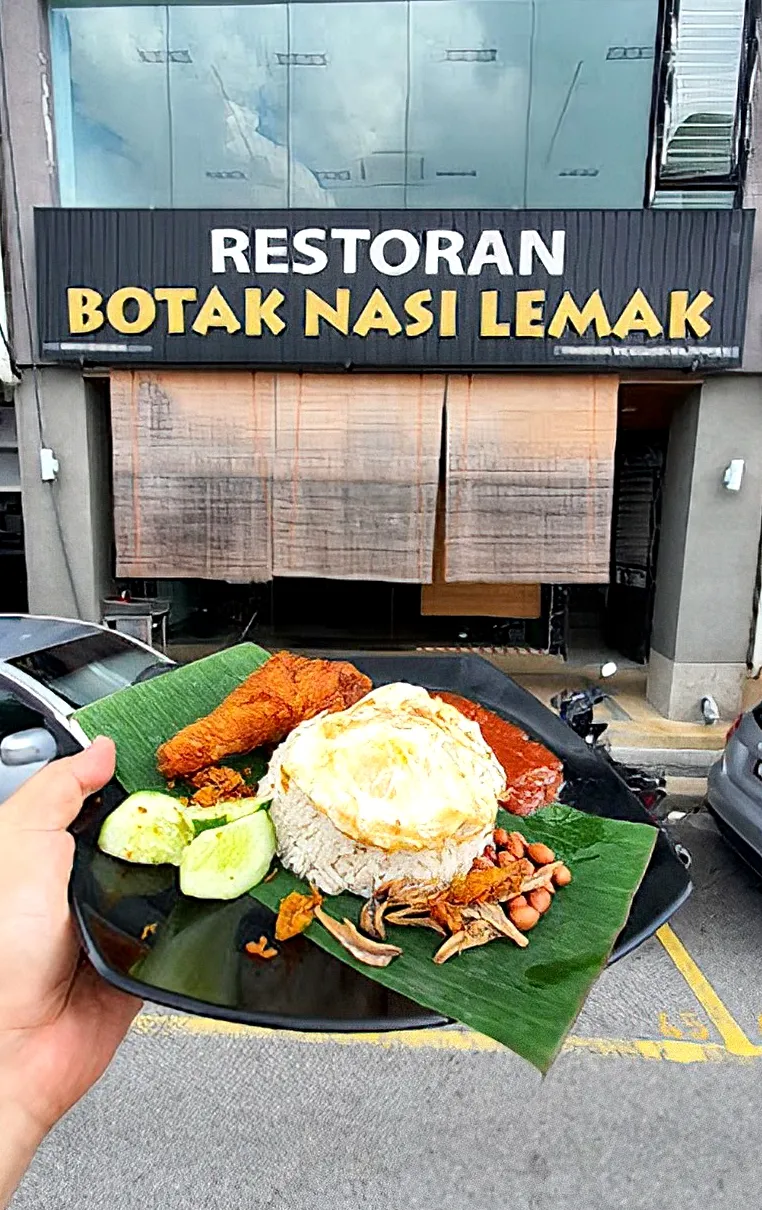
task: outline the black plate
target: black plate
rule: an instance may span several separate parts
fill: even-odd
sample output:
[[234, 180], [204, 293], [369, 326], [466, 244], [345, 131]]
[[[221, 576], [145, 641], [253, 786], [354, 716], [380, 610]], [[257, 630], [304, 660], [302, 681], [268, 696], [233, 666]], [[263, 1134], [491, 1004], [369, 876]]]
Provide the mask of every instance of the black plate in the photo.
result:
[[[95, 841], [103, 818], [125, 795], [114, 782], [98, 798], [89, 800], [73, 828], [77, 843], [71, 891], [74, 910], [88, 956], [103, 977], [120, 988], [169, 1007], [238, 1022], [304, 1030], [349, 1031], [400, 1029], [444, 1024], [445, 1019], [378, 985], [302, 938], [294, 939], [269, 963], [254, 963], [243, 951], [244, 942], [273, 932], [274, 915], [248, 896], [226, 903], [191, 900], [180, 895], [174, 868], [129, 866], [99, 852]], [[486, 660], [473, 656], [399, 656], [346, 654], [376, 685], [401, 680], [458, 693], [475, 700], [525, 728], [564, 761], [566, 782], [560, 798], [582, 811], [623, 820], [653, 822], [616, 773], [548, 709]], [[611, 960], [625, 955], [653, 934], [688, 897], [692, 884], [661, 830], [651, 861]]]

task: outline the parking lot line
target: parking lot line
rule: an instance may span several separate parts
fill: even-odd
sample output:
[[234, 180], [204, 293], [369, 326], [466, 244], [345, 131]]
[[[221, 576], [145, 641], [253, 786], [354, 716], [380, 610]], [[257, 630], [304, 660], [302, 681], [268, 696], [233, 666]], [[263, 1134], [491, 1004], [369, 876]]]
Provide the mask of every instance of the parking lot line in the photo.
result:
[[658, 930], [657, 937], [719, 1033], [728, 1052], [737, 1057], [759, 1057], [762, 1053], [762, 1046], [755, 1045], [748, 1037], [729, 1011], [697, 964], [669, 925], [667, 924]]

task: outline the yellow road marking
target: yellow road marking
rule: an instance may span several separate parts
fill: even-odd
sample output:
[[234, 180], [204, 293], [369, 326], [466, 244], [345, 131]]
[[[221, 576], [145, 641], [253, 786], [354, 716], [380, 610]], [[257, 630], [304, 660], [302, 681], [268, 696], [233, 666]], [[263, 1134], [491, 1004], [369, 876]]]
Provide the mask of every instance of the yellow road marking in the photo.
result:
[[687, 1034], [688, 1038], [695, 1041], [708, 1041], [710, 1037], [710, 1032], [697, 1013], [692, 1011], [680, 1011], [678, 1015], [682, 1028], [675, 1025], [670, 1019], [670, 1013], [663, 1011], [658, 1014], [659, 1031], [662, 1037], [681, 1040]]
[[[762, 1056], [762, 1047], [751, 1042], [669, 925], [664, 925], [656, 935], [721, 1037], [724, 1044], [680, 1039], [675, 1036], [658, 1039], [627, 1039], [569, 1036], [564, 1043], [564, 1052], [581, 1051], [605, 1057], [626, 1057], [686, 1064], [750, 1060]], [[333, 1033], [277, 1030], [188, 1015], [143, 1012], [133, 1021], [132, 1032], [149, 1038], [173, 1035], [249, 1037], [269, 1038], [279, 1036], [301, 1043], [351, 1045], [376, 1045], [387, 1049], [408, 1048], [469, 1052], [493, 1052], [505, 1049], [497, 1041], [469, 1030], [445, 1028], [367, 1033]], [[681, 1013], [682, 1023], [695, 1028], [693, 1014]]]
[[[388, 1049], [407, 1048], [468, 1052], [493, 1052], [505, 1050], [501, 1044], [485, 1036], [470, 1031], [447, 1028], [369, 1033], [329, 1033], [294, 1031], [282, 1031], [178, 1014], [161, 1014], [143, 1013], [133, 1022], [132, 1031], [142, 1036], [157, 1037], [181, 1034], [196, 1036], [226, 1036], [240, 1038], [271, 1038], [279, 1036], [286, 1040], [309, 1044], [372, 1045]], [[570, 1036], [564, 1044], [564, 1051], [583, 1051], [605, 1057], [631, 1057], [674, 1062], [684, 1064], [723, 1061], [736, 1057], [721, 1045], [671, 1040], [594, 1038]]]
[[493, 1039], [471, 1031], [448, 1028], [440, 1028], [383, 1032], [339, 1033], [271, 1029], [200, 1017], [187, 1016], [179, 1014], [160, 1014], [142, 1013], [133, 1022], [132, 1031], [145, 1035], [157, 1035], [179, 1033], [195, 1035], [223, 1035], [237, 1037], [281, 1037], [305, 1043], [332, 1043], [342, 1045], [369, 1044], [387, 1048], [404, 1047], [468, 1051], [502, 1051], [504, 1047]]
[[724, 1061], [741, 1057], [732, 1055], [725, 1047], [717, 1043], [702, 1043], [664, 1039], [659, 1040], [645, 1039], [620, 1039], [586, 1038], [571, 1036], [564, 1043], [564, 1050], [582, 1050], [605, 1056], [628, 1057], [637, 1057], [654, 1060], [663, 1060], [684, 1064]]
[[661, 926], [656, 935], [719, 1033], [728, 1052], [737, 1057], [759, 1057], [762, 1053], [762, 1046], [755, 1045], [747, 1036], [722, 1001], [697, 964], [669, 925]]

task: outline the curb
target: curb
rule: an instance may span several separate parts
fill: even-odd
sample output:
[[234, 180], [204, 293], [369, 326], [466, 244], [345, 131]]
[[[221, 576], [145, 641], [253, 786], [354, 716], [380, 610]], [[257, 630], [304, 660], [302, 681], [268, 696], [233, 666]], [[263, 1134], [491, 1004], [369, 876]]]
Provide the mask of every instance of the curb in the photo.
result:
[[707, 776], [710, 768], [721, 756], [721, 750], [713, 749], [684, 749], [627, 747], [611, 746], [610, 755], [617, 762], [642, 768], [656, 770], [668, 776], [703, 778]]

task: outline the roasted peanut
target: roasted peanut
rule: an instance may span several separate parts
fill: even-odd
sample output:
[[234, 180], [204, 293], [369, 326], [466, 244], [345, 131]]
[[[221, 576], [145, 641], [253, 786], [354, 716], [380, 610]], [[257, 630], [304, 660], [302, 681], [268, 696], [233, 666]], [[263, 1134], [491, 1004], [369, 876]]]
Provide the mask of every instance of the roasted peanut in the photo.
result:
[[540, 914], [536, 909], [529, 905], [523, 907], [515, 908], [513, 902], [510, 905], [510, 918], [513, 924], [520, 930], [524, 932], [528, 931], [536, 925], [540, 918]]
[[553, 881], [557, 887], [562, 887], [568, 885], [572, 879], [572, 874], [568, 867], [563, 865], [553, 873]]
[[548, 846], [541, 843], [535, 843], [527, 846], [527, 855], [536, 865], [540, 866], [552, 863], [555, 859], [555, 854]]
[[504, 828], [499, 828], [494, 830], [493, 836], [494, 844], [499, 847], [504, 848], [509, 844], [509, 834]]
[[503, 850], [498, 853], [497, 859], [497, 863], [500, 867], [505, 868], [514, 864], [516, 860], [511, 852], [507, 850]]
[[492, 868], [494, 863], [488, 858], [482, 855], [475, 858], [472, 864], [472, 869], [480, 869], [482, 870]]
[[514, 831], [509, 834], [507, 847], [518, 860], [525, 856], [526, 846], [525, 841], [521, 833]]
[[545, 888], [539, 888], [530, 892], [528, 896], [528, 901], [531, 906], [541, 914], [544, 914], [550, 906], [552, 898], [550, 893]]
[[528, 905], [528, 899], [522, 894], [518, 894], [509, 901], [509, 910], [516, 908], [522, 908]]

